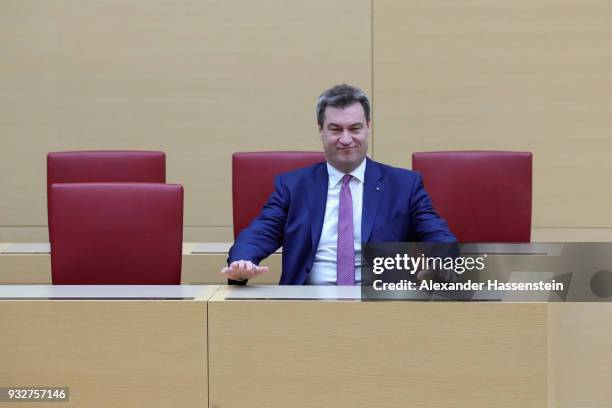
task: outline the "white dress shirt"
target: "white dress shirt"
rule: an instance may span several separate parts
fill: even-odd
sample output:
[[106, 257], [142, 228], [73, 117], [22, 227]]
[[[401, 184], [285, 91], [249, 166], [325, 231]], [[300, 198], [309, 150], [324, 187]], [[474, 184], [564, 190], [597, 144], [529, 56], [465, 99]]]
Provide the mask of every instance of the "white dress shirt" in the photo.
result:
[[[305, 283], [311, 285], [332, 285], [337, 283], [337, 249], [338, 227], [339, 195], [342, 186], [341, 179], [346, 175], [327, 163], [328, 177], [328, 189], [323, 226], [312, 269]], [[357, 285], [361, 282], [361, 228], [363, 193], [364, 180], [366, 165], [366, 159], [351, 173], [352, 177], [349, 183], [352, 198], [355, 259], [355, 279]]]

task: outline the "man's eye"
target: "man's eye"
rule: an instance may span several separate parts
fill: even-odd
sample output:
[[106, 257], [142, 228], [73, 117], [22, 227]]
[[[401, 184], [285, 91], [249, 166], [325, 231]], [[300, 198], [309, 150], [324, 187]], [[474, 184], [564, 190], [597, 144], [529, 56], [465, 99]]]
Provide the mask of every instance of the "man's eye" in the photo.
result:
[[355, 127], [350, 129], [352, 133], [358, 133], [360, 132], [362, 128], [360, 127]]
[[334, 128], [330, 129], [330, 132], [334, 134], [337, 134], [341, 132], [341, 129], [337, 128]]

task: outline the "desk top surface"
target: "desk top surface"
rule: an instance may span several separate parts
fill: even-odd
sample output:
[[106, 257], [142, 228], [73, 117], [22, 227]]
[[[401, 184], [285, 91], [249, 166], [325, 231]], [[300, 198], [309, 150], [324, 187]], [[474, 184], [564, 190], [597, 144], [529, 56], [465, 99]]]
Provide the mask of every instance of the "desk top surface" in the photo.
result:
[[13, 299], [193, 299], [197, 297], [209, 298], [219, 291], [220, 295], [214, 300], [360, 300], [361, 296], [360, 287], [316, 286], [293, 286], [259, 285], [236, 286], [199, 285], [0, 285], [0, 300]]
[[[262, 285], [233, 286], [219, 285], [0, 285], [0, 300], [54, 299], [107, 300], [119, 299], [142, 300], [191, 300], [224, 301], [262, 300], [266, 301], [283, 300], [362, 301], [361, 286], [296, 286]], [[422, 301], [433, 300], [450, 300], [444, 297], [433, 295], [420, 291], [409, 291], [397, 296], [388, 296], [386, 300]], [[492, 301], [497, 301], [501, 300], [499, 293], [495, 292], [484, 291], [469, 300]]]
[[[50, 254], [50, 244], [47, 242], [32, 242], [26, 243], [0, 242], [0, 255], [23, 255]], [[227, 254], [233, 243], [231, 242], [184, 242], [183, 245], [182, 251], [184, 255], [218, 254]], [[279, 249], [275, 253], [281, 253], [283, 249]]]
[[[362, 286], [309, 286], [249, 285], [243, 286], [227, 286], [221, 285], [209, 301], [233, 301], [256, 300], [311, 300], [334, 301], [363, 301]], [[405, 291], [387, 292], [378, 299], [366, 296], [366, 300], [423, 301], [447, 301], [452, 300], [467, 301], [492, 301], [497, 302], [502, 300], [502, 292], [482, 290], [471, 293], [467, 292], [464, 299], [458, 293], [451, 297], [443, 292], [430, 293], [423, 291]]]
[[210, 299], [213, 301], [234, 300], [357, 300], [361, 300], [361, 288], [357, 286], [291, 286], [269, 285], [248, 285], [244, 286], [221, 286], [214, 296]]
[[181, 299], [192, 300], [198, 298], [207, 301], [216, 291], [219, 285], [0, 285], [0, 300], [17, 299], [92, 299], [151, 299], [155, 300], [168, 299]]

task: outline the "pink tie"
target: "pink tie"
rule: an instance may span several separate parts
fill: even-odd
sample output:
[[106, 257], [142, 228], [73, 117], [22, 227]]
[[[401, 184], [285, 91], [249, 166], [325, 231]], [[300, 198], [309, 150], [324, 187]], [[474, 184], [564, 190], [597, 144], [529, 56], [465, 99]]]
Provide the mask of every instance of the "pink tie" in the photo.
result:
[[355, 263], [354, 240], [353, 215], [352, 198], [349, 183], [352, 177], [351, 175], [345, 175], [342, 179], [342, 184], [339, 201], [338, 228], [337, 251], [337, 285], [354, 285], [355, 281]]

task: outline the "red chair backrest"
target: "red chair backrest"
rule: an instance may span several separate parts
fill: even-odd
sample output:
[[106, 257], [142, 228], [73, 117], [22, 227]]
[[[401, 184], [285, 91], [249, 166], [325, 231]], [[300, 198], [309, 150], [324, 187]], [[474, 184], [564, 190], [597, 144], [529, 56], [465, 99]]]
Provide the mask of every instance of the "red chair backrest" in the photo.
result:
[[66, 152], [52, 152], [47, 154], [47, 196], [48, 214], [50, 218], [50, 204], [49, 200], [50, 186], [55, 183], [108, 182], [139, 182], [166, 183], [165, 166], [165, 153], [158, 151], [68, 151]]
[[488, 151], [450, 151], [446, 152], [419, 152], [412, 155], [413, 170], [422, 173], [425, 186], [439, 215], [445, 219], [460, 242], [530, 242], [532, 198], [532, 154], [528, 152]]
[[47, 189], [54, 183], [106, 182], [140, 182], [165, 183], [166, 179], [165, 170], [165, 153], [157, 151], [71, 151], [67, 152], [52, 152], [47, 154]]
[[279, 174], [311, 165], [325, 160], [324, 154], [320, 152], [280, 152], [256, 152], [234, 153], [232, 157], [232, 175], [233, 209], [234, 238], [257, 217], [268, 198], [274, 190], [274, 178]]
[[52, 185], [50, 189], [52, 208], [49, 225], [51, 248], [52, 284], [180, 284], [181, 272], [183, 217], [183, 187], [179, 185], [146, 183], [63, 183]]

